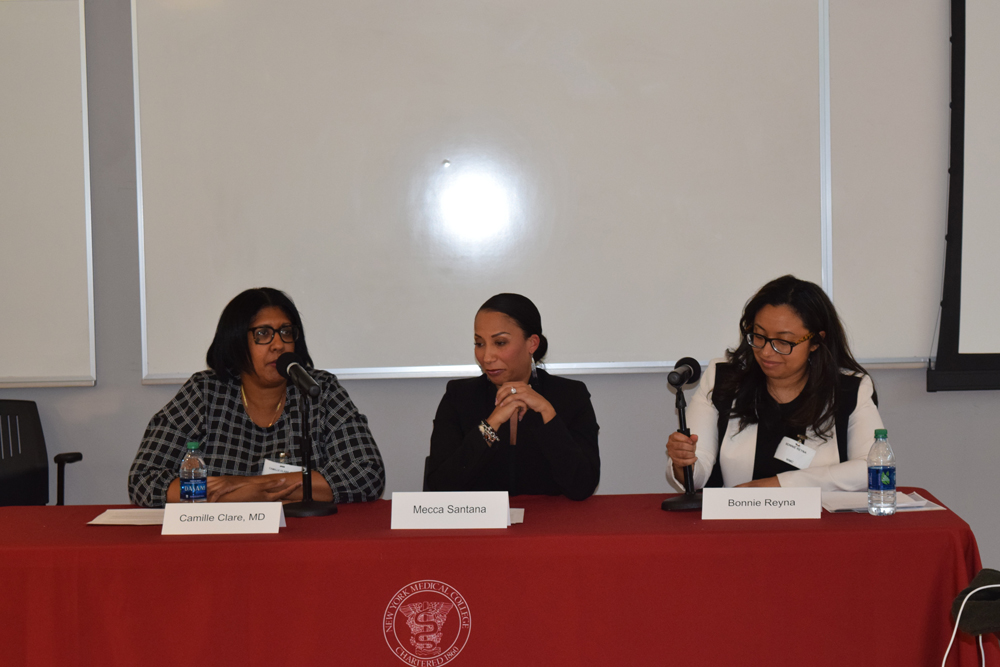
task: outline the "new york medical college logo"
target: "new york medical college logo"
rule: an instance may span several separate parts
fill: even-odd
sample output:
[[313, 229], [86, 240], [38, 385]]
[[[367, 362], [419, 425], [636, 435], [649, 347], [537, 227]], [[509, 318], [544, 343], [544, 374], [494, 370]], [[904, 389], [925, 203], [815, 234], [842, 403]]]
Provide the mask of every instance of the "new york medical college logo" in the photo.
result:
[[390, 649], [403, 663], [417, 667], [439, 667], [452, 661], [461, 652], [469, 638], [471, 627], [471, 617], [467, 603], [460, 593], [448, 584], [433, 580], [422, 580], [406, 585], [394, 595], [386, 609], [383, 620], [383, 632]]

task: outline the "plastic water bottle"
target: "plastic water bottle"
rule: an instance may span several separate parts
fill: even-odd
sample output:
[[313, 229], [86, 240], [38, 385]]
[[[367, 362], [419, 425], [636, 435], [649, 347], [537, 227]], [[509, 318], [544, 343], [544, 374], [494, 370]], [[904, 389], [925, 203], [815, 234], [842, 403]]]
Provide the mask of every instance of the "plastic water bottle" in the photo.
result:
[[894, 514], [896, 510], [896, 464], [894, 454], [888, 442], [886, 429], [875, 429], [875, 441], [870, 450], [867, 461], [868, 469], [868, 513], [874, 516], [886, 516]]
[[187, 442], [187, 453], [181, 463], [180, 476], [180, 502], [185, 503], [207, 502], [207, 470], [204, 461], [198, 452], [199, 442]]

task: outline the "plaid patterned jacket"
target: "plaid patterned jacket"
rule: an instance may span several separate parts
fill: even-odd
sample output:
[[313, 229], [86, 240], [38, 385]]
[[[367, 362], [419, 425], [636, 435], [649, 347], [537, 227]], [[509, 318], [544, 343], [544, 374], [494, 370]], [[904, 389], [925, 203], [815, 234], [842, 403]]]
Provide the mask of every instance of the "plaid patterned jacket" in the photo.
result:
[[[270, 427], [261, 427], [250, 419], [243, 406], [238, 382], [221, 382], [213, 371], [202, 371], [191, 376], [172, 400], [151, 419], [129, 472], [128, 486], [131, 502], [143, 506], [164, 506], [168, 486], [177, 475], [189, 441], [199, 441], [209, 476], [260, 474], [265, 458], [277, 459], [279, 452], [286, 451], [290, 463], [301, 465], [299, 453], [303, 403], [300, 391], [292, 384], [287, 389], [285, 409], [278, 420]], [[324, 371], [310, 369], [309, 374], [321, 385], [321, 395], [311, 403], [310, 429], [313, 466], [328, 482], [337, 503], [368, 501], [379, 498], [385, 486], [384, 464], [365, 417], [359, 412], [335, 376]]]

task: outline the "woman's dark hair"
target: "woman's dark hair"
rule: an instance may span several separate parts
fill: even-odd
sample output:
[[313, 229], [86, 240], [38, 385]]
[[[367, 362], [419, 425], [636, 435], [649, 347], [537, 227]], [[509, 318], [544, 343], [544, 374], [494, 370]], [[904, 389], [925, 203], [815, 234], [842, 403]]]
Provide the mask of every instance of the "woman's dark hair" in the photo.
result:
[[522, 329], [526, 338], [537, 334], [539, 338], [539, 345], [532, 356], [536, 362], [540, 362], [544, 357], [547, 351], [548, 343], [546, 338], [542, 333], [542, 328], [540, 314], [537, 308], [530, 299], [522, 295], [510, 293], [501, 293], [490, 298], [480, 307], [479, 311], [499, 312], [509, 317]]
[[207, 365], [225, 382], [237, 381], [241, 374], [254, 371], [249, 348], [248, 331], [257, 314], [266, 307], [276, 307], [282, 310], [299, 331], [299, 337], [295, 342], [295, 352], [305, 367], [313, 367], [299, 313], [291, 299], [282, 291], [267, 287], [247, 289], [235, 297], [226, 305], [220, 317], [214, 338], [206, 355]]
[[739, 417], [739, 430], [759, 421], [759, 406], [767, 391], [767, 379], [757, 362], [745, 335], [753, 330], [757, 314], [765, 306], [788, 306], [800, 317], [807, 331], [815, 335], [807, 344], [819, 346], [810, 354], [807, 382], [801, 394], [803, 401], [799, 409], [789, 418], [790, 426], [801, 429], [811, 428], [819, 437], [826, 439], [833, 428], [836, 412], [836, 392], [841, 374], [845, 371], [864, 375], [867, 371], [853, 358], [844, 329], [833, 304], [823, 290], [816, 284], [787, 275], [768, 282], [746, 303], [740, 322], [740, 342], [735, 350], [727, 350], [727, 357], [734, 371], [719, 379], [714, 390], [722, 396], [735, 396], [735, 403], [730, 415]]

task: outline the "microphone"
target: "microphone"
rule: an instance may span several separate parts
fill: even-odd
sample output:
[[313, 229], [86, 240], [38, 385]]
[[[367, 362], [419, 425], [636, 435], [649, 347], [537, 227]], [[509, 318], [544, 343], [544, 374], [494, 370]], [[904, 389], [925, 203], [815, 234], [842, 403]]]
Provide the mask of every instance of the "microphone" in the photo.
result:
[[276, 363], [278, 373], [284, 378], [293, 382], [299, 389], [313, 398], [318, 397], [321, 391], [319, 386], [302, 365], [298, 356], [292, 352], [286, 352], [279, 357]]
[[676, 362], [674, 370], [668, 374], [668, 383], [675, 388], [679, 388], [684, 385], [696, 382], [701, 377], [701, 367], [698, 361], [690, 357], [685, 357]]
[[297, 436], [303, 466], [302, 475], [302, 500], [285, 505], [283, 509], [286, 516], [297, 517], [325, 516], [337, 513], [336, 503], [312, 500], [312, 445], [309, 425], [310, 397], [317, 398], [321, 392], [320, 387], [301, 364], [300, 358], [292, 352], [283, 353], [277, 360], [276, 365], [279, 375], [293, 382], [306, 396], [301, 402], [300, 412], [302, 423], [301, 435]]
[[[677, 431], [689, 437], [691, 433], [686, 422], [686, 403], [682, 387], [686, 384], [695, 382], [701, 377], [701, 367], [697, 360], [690, 357], [685, 357], [676, 362], [674, 370], [668, 374], [668, 384], [676, 389], [676, 406], [678, 413], [679, 427]], [[666, 499], [661, 503], [661, 509], [667, 511], [684, 511], [702, 509], [702, 495], [694, 490], [693, 465], [683, 467], [684, 494]]]

